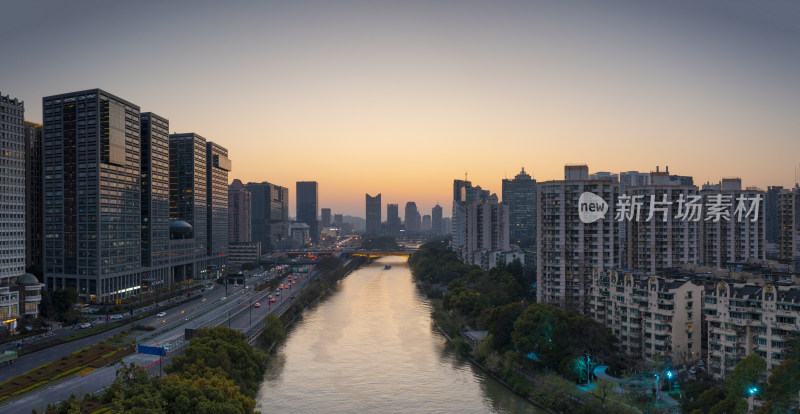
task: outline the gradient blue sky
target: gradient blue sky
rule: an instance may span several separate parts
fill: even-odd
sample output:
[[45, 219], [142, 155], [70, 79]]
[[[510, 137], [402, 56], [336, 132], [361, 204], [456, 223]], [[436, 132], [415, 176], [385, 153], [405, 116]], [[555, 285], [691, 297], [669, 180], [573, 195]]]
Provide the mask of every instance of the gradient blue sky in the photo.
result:
[[514, 176], [522, 165], [538, 180], [561, 179], [564, 163], [588, 163], [591, 171], [648, 171], [668, 164], [672, 173], [694, 176], [697, 183], [738, 175], [746, 186], [793, 185], [800, 152], [800, 2], [476, 1], [107, 2], [95, 1], [0, 1], [0, 92], [24, 99], [27, 119], [40, 122], [42, 96], [98, 86], [170, 119], [172, 132], [194, 131], [228, 148], [235, 167], [230, 180], [269, 181], [290, 188], [293, 210], [295, 181], [319, 180], [321, 206], [346, 214], [364, 216], [364, 193], [383, 193], [383, 204], [414, 200], [426, 215], [438, 200], [449, 214], [452, 180], [468, 172], [472, 182], [499, 193], [501, 178]]

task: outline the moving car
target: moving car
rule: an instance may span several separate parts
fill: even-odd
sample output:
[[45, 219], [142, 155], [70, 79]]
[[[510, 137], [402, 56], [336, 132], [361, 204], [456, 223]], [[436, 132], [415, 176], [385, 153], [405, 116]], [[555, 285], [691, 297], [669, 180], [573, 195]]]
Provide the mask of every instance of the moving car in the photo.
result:
[[260, 303], [258, 303], [258, 302], [254, 304], [254, 307], [259, 308], [261, 306]]
[[160, 312], [155, 316], [159, 317], [163, 317], [166, 316], [166, 313], [164, 312]]

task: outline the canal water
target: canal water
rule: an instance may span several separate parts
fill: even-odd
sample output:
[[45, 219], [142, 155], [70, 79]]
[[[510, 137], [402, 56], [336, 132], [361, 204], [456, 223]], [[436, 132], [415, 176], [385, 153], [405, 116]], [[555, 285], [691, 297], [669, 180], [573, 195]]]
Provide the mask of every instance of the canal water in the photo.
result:
[[[306, 312], [291, 329], [286, 342], [276, 349], [257, 397], [257, 409], [262, 412], [327, 413], [538, 413], [544, 412], [518, 396], [446, 347], [446, 339], [431, 325], [431, 305], [415, 286], [405, 258], [386, 257], [358, 269], [341, 282], [337, 291]], [[384, 270], [384, 264], [391, 264], [392, 269]]]

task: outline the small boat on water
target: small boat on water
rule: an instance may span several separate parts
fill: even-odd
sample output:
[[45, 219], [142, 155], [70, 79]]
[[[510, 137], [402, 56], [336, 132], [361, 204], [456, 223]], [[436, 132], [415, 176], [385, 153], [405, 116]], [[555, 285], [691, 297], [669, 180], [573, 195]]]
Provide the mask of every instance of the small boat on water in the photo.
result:
[[390, 264], [386, 264], [384, 267], [385, 270], [387, 270], [391, 269], [391, 265]]

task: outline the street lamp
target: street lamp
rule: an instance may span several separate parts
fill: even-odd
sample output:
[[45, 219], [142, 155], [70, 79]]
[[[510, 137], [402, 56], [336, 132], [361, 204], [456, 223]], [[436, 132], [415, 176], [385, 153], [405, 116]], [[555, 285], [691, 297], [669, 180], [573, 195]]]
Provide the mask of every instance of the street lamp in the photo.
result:
[[758, 387], [756, 386], [752, 386], [747, 389], [748, 393], [748, 412], [752, 412], [754, 407], [754, 398], [755, 396], [758, 392]]
[[590, 358], [588, 350], [586, 350], [584, 355], [586, 363], [587, 375], [587, 388], [590, 384]]
[[655, 392], [656, 400], [658, 400], [659, 396], [659, 376], [658, 374], [654, 374], [655, 378]]

